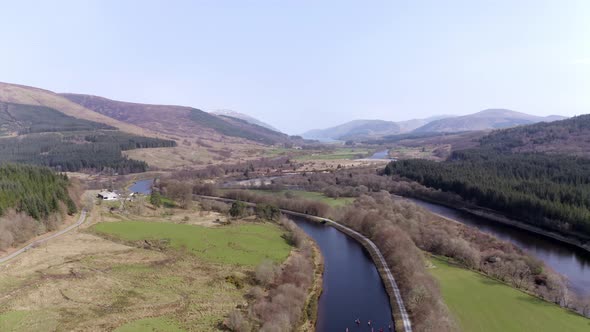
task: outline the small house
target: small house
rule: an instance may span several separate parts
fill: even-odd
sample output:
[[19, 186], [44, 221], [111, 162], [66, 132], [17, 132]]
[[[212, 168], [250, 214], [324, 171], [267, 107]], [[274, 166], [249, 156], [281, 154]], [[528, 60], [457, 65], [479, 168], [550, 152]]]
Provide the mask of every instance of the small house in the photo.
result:
[[113, 200], [117, 200], [119, 199], [119, 195], [117, 193], [109, 191], [104, 190], [100, 192], [99, 192], [97, 196], [99, 198], [103, 200], [107, 200], [108, 201]]

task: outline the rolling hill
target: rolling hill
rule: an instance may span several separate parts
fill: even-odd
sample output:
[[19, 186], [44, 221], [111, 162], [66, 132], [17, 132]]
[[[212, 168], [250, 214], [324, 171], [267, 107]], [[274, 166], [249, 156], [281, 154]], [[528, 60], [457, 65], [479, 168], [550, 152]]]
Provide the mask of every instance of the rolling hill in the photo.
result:
[[[47, 166], [63, 171], [78, 171], [83, 170], [106, 171], [117, 173], [142, 172], [148, 168], [145, 162], [129, 159], [122, 155], [122, 151], [140, 148], [165, 147], [174, 147], [177, 142], [158, 138], [151, 132], [93, 112], [49, 91], [36, 88], [0, 83], [0, 162], [14, 162]], [[153, 137], [141, 135], [149, 132]]]
[[331, 128], [311, 130], [301, 135], [305, 138], [323, 141], [369, 138], [396, 134], [400, 132], [400, 126], [394, 122], [381, 120], [355, 120]]
[[396, 122], [400, 127], [400, 133], [408, 133], [413, 131], [416, 129], [434, 121], [449, 118], [456, 117], [453, 115], [437, 115], [431, 117], [419, 119], [413, 119], [404, 121], [400, 121]]
[[40, 106], [52, 109], [65, 115], [79, 119], [100, 123], [109, 126], [114, 127], [122, 131], [138, 135], [151, 136], [157, 136], [157, 134], [121, 121], [108, 117], [85, 108], [53, 92], [38, 88], [14, 84], [0, 82], [0, 102], [25, 105]]
[[449, 115], [442, 115], [421, 119], [414, 119], [396, 122], [381, 120], [355, 120], [340, 125], [325, 129], [313, 129], [301, 135], [305, 138], [316, 139], [322, 141], [345, 140], [369, 140], [394, 135], [408, 133], [417, 128], [436, 120], [453, 117]]
[[217, 116], [192, 107], [169, 105], [160, 105], [144, 104], [118, 101], [96, 96], [77, 94], [65, 93], [61, 96], [92, 111], [129, 124], [153, 131], [184, 138], [207, 138], [223, 136], [244, 139], [262, 144], [273, 144], [290, 142], [291, 138], [287, 135], [237, 118], [226, 116]]
[[525, 126], [494, 131], [481, 139], [481, 146], [507, 152], [537, 152], [565, 154], [590, 157], [590, 114], [588, 115], [582, 115], [559, 121], [539, 123]]
[[218, 116], [222, 116], [240, 119], [252, 124], [267, 128], [268, 129], [273, 131], [280, 132], [281, 131], [272, 126], [260, 120], [246, 114], [238, 112], [231, 110], [216, 110], [209, 113], [211, 113]]
[[547, 122], [564, 119], [566, 117], [556, 116], [541, 117], [513, 111], [504, 109], [488, 109], [473, 114], [436, 120], [414, 130], [415, 133], [438, 132], [457, 132], [483, 130], [506, 128], [541, 122]]

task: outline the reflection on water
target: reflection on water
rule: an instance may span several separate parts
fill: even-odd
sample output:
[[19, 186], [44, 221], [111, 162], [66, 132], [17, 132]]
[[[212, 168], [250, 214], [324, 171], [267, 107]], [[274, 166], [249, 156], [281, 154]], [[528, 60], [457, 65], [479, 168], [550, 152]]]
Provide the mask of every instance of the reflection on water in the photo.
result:
[[438, 205], [414, 199], [410, 200], [432, 212], [439, 214], [467, 225], [475, 227], [482, 231], [512, 243], [516, 245], [532, 255], [543, 261], [554, 270], [568, 278], [572, 290], [579, 294], [590, 295], [590, 253], [574, 246], [563, 243], [556, 240], [535, 234], [530, 232], [472, 215], [468, 213]]
[[[388, 296], [378, 272], [369, 254], [358, 242], [342, 233], [332, 227], [298, 218], [294, 218], [295, 222], [309, 235], [314, 239], [319, 246], [323, 256], [325, 265], [324, 269], [323, 292], [319, 299], [317, 331], [345, 331], [347, 327], [351, 331], [371, 331], [371, 327], [367, 324], [368, 320], [372, 320], [372, 326], [376, 332], [381, 328], [386, 332], [391, 321], [391, 309]], [[361, 325], [354, 324], [357, 318], [361, 320]]]
[[147, 195], [151, 194], [151, 188], [154, 180], [152, 179], [148, 179], [146, 180], [141, 180], [136, 182], [128, 188], [131, 193], [139, 193]]

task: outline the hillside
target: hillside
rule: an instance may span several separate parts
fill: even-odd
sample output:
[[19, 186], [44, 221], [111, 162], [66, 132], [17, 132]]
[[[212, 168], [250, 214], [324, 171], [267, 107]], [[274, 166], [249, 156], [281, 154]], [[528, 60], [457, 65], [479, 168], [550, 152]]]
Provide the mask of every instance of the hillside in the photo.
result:
[[116, 128], [105, 124], [76, 118], [65, 114], [48, 107], [17, 104], [11, 103], [0, 102], [0, 136], [10, 135], [11, 136], [31, 133], [52, 132], [69, 131], [92, 130], [108, 129], [115, 130]]
[[480, 145], [462, 150], [453, 151], [448, 159], [440, 163], [422, 160], [405, 160], [389, 164], [385, 173], [406, 178], [419, 182], [423, 185], [461, 196], [466, 202], [497, 211], [507, 216], [543, 229], [588, 239], [590, 235], [590, 193], [588, 184], [590, 180], [590, 126], [590, 115], [583, 115], [564, 120], [547, 123], [540, 123], [495, 131], [479, 139]]
[[0, 102], [25, 105], [40, 106], [47, 107], [74, 118], [100, 123], [109, 126], [114, 127], [126, 132], [138, 135], [155, 136], [155, 134], [138, 127], [117, 120], [92, 111], [72, 102], [65, 98], [53, 92], [46, 90], [33, 87], [19, 85], [0, 82]]
[[506, 128], [541, 122], [548, 122], [563, 119], [565, 117], [555, 116], [541, 117], [513, 111], [504, 109], [488, 109], [473, 114], [436, 120], [414, 130], [415, 133], [438, 132], [455, 132], [483, 130]]
[[382, 138], [382, 137], [408, 133], [433, 121], [446, 118], [453, 117], [450, 115], [439, 115], [421, 119], [414, 119], [396, 122], [380, 120], [355, 120], [334, 127], [323, 129], [313, 129], [301, 135], [305, 138], [314, 139], [325, 141], [340, 140], [369, 140]]
[[46, 90], [1, 83], [0, 88], [0, 162], [12, 162], [48, 166], [61, 171], [105, 171], [119, 173], [141, 172], [147, 170], [148, 165], [144, 162], [123, 157], [122, 151], [141, 148], [172, 147], [176, 145], [174, 141], [144, 136], [140, 133], [150, 132], [95, 113]]
[[54, 230], [60, 222], [62, 215], [75, 213], [77, 208], [69, 192], [70, 181], [64, 176], [57, 174], [47, 168], [7, 164], [1, 164], [0, 169], [0, 250], [23, 243], [39, 233]]
[[569, 154], [581, 156], [590, 157], [590, 115], [582, 115], [568, 119], [547, 123], [541, 123], [502, 130], [495, 131], [488, 135], [482, 138], [481, 143], [482, 147], [491, 147], [502, 151], [519, 152], [539, 152]]
[[334, 140], [341, 140], [367, 138], [396, 134], [400, 132], [400, 126], [394, 122], [381, 120], [355, 120], [331, 128], [311, 130], [301, 135], [305, 138], [321, 140], [325, 141]]
[[436, 115], [438, 116], [433, 116], [426, 118], [418, 119], [414, 119], [396, 122], [400, 127], [400, 133], [408, 133], [433, 121], [449, 118], [456, 117], [453, 115]]
[[198, 109], [184, 106], [143, 104], [118, 101], [96, 96], [66, 93], [60, 95], [71, 101], [93, 111], [117, 120], [156, 132], [188, 138], [209, 138], [213, 136], [224, 136], [245, 139], [264, 144], [286, 143], [290, 140], [289, 136], [239, 119], [213, 115]]
[[228, 117], [240, 119], [252, 124], [267, 128], [268, 129], [273, 131], [280, 132], [281, 131], [277, 129], [269, 124], [266, 123], [260, 120], [246, 114], [230, 110], [216, 110], [211, 112], [209, 112], [215, 115]]

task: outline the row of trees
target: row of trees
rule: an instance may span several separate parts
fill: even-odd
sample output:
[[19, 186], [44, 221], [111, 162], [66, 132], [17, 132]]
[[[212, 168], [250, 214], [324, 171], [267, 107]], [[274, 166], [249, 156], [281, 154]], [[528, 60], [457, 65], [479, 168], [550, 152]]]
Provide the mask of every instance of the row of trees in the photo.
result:
[[[358, 198], [353, 204], [341, 210], [339, 220], [373, 238], [386, 256], [389, 247], [396, 246], [396, 250], [391, 250], [392, 254], [400, 250], [388, 234], [389, 228], [393, 226], [405, 232], [417, 247], [427, 252], [452, 258], [457, 263], [467, 268], [477, 270], [510, 284], [514, 287], [534, 293], [547, 300], [565, 306], [569, 305], [570, 301], [565, 280], [560, 276], [544, 266], [542, 262], [525, 253], [513, 245], [495, 238], [476, 229], [457, 223], [451, 223], [444, 219], [434, 216], [423, 209], [410, 202], [394, 199], [387, 191]], [[409, 288], [415, 276], [410, 275], [412, 270], [405, 267], [412, 262], [405, 262], [406, 257], [397, 257], [403, 262], [394, 262], [394, 269], [402, 284], [407, 280]]]
[[590, 237], [590, 160], [565, 156], [537, 154], [512, 154], [500, 153], [494, 150], [478, 150], [455, 151], [449, 160], [439, 163], [423, 160], [407, 160], [390, 163], [385, 170], [385, 174], [404, 177], [418, 182], [426, 186], [457, 194], [464, 199], [477, 205], [493, 209], [536, 226], [566, 233], [578, 233]]

